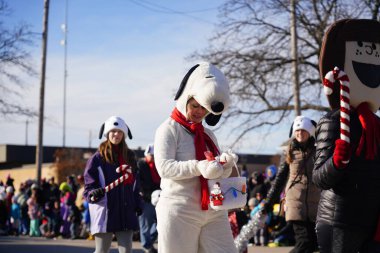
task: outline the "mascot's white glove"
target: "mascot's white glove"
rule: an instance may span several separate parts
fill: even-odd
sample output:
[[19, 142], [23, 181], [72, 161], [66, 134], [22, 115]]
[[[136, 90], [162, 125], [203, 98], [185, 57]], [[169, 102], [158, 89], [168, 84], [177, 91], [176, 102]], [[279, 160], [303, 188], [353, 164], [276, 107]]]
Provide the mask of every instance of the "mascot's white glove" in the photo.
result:
[[228, 152], [224, 152], [216, 159], [220, 161], [219, 162], [223, 163], [223, 167], [224, 171], [222, 175], [223, 178], [226, 178], [230, 176], [233, 167], [236, 166], [238, 160], [238, 156], [230, 150], [226, 151]]
[[224, 170], [222, 165], [216, 160], [211, 161], [205, 160], [200, 160], [202, 161], [198, 161], [196, 166], [199, 171], [204, 178], [209, 179], [213, 179], [220, 178], [222, 175]]
[[236, 165], [238, 160], [238, 156], [230, 150], [226, 151], [228, 152], [223, 152], [219, 157], [219, 161], [222, 163], [224, 163], [223, 166], [224, 169], [228, 169], [231, 168]]

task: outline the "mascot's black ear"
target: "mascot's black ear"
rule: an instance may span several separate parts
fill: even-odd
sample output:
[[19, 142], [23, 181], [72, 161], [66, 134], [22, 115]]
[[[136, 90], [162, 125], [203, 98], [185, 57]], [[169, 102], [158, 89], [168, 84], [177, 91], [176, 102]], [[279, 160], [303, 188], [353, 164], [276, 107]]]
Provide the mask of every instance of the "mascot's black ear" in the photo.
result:
[[217, 115], [215, 115], [211, 113], [207, 115], [205, 119], [206, 123], [211, 126], [215, 126], [219, 121], [222, 115], [223, 114]]
[[99, 134], [99, 139], [102, 139], [103, 134], [104, 130], [105, 124], [103, 123], [100, 129]]
[[289, 134], [289, 138], [291, 138], [292, 135], [294, 122], [292, 122], [292, 123]]
[[129, 139], [132, 139], [132, 135], [130, 129], [128, 127], [128, 135]]
[[193, 71], [200, 65], [198, 64], [194, 66], [186, 73], [186, 74], [182, 80], [179, 88], [177, 92], [174, 100], [177, 100], [181, 95], [183, 91], [184, 90], [188, 80]]

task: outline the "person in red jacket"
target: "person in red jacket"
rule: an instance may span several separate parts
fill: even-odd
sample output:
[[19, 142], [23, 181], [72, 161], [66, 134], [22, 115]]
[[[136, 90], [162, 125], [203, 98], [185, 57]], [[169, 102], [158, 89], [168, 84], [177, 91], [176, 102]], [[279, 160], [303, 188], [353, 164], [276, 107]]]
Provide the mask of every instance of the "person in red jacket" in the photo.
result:
[[158, 253], [154, 246], [154, 243], [158, 236], [157, 229], [157, 220], [155, 208], [151, 202], [151, 197], [153, 192], [160, 189], [160, 183], [161, 179], [157, 171], [154, 160], [154, 144], [149, 144], [146, 148], [144, 154], [144, 158], [139, 160], [137, 165], [139, 170], [138, 174], [140, 178], [140, 194], [144, 202], [144, 208], [142, 213], [139, 217], [140, 234], [140, 238], [141, 244], [145, 252], [150, 253]]

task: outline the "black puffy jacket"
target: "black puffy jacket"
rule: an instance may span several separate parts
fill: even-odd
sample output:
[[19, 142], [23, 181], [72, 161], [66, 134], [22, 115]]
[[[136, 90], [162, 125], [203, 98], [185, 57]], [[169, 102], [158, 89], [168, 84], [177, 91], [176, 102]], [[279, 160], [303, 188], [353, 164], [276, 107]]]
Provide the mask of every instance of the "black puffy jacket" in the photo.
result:
[[357, 114], [353, 111], [350, 116], [351, 122], [351, 143], [353, 154], [347, 167], [339, 170], [334, 167], [332, 158], [335, 146], [335, 140], [339, 138], [340, 127], [339, 109], [329, 113], [320, 120], [317, 126], [316, 133], [316, 151], [315, 164], [313, 172], [313, 182], [322, 189], [321, 197], [318, 209], [317, 222], [343, 227], [360, 227], [366, 229], [375, 229], [380, 213], [380, 162], [379, 155], [373, 160], [366, 160], [363, 155], [356, 157], [355, 152], [361, 136], [362, 130]]

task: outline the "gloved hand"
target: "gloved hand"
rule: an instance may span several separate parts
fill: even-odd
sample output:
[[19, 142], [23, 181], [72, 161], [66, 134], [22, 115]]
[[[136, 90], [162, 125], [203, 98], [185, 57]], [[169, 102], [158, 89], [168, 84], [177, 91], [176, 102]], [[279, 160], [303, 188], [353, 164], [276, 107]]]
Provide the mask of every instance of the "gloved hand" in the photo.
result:
[[137, 216], [141, 216], [143, 212], [144, 211], [140, 208], [138, 206], [135, 210]]
[[103, 198], [105, 194], [105, 190], [102, 188], [96, 188], [98, 189], [94, 189], [90, 194], [90, 200], [92, 203], [96, 203], [97, 202], [102, 198]]
[[230, 150], [226, 151], [228, 152], [223, 152], [219, 157], [219, 163], [220, 161], [223, 165], [224, 170], [225, 169], [229, 169], [233, 167], [236, 163], [237, 165], [238, 157], [238, 156]]
[[335, 147], [333, 156], [333, 160], [334, 166], [338, 169], [342, 169], [346, 167], [347, 166], [350, 159], [351, 154], [350, 149], [350, 144], [346, 142], [341, 139], [337, 139], [335, 142]]
[[214, 160], [213, 161], [201, 160], [202, 161], [198, 161], [196, 166], [199, 171], [204, 178], [209, 179], [215, 179], [221, 177], [221, 176], [223, 173], [223, 168], [221, 164], [218, 161]]

